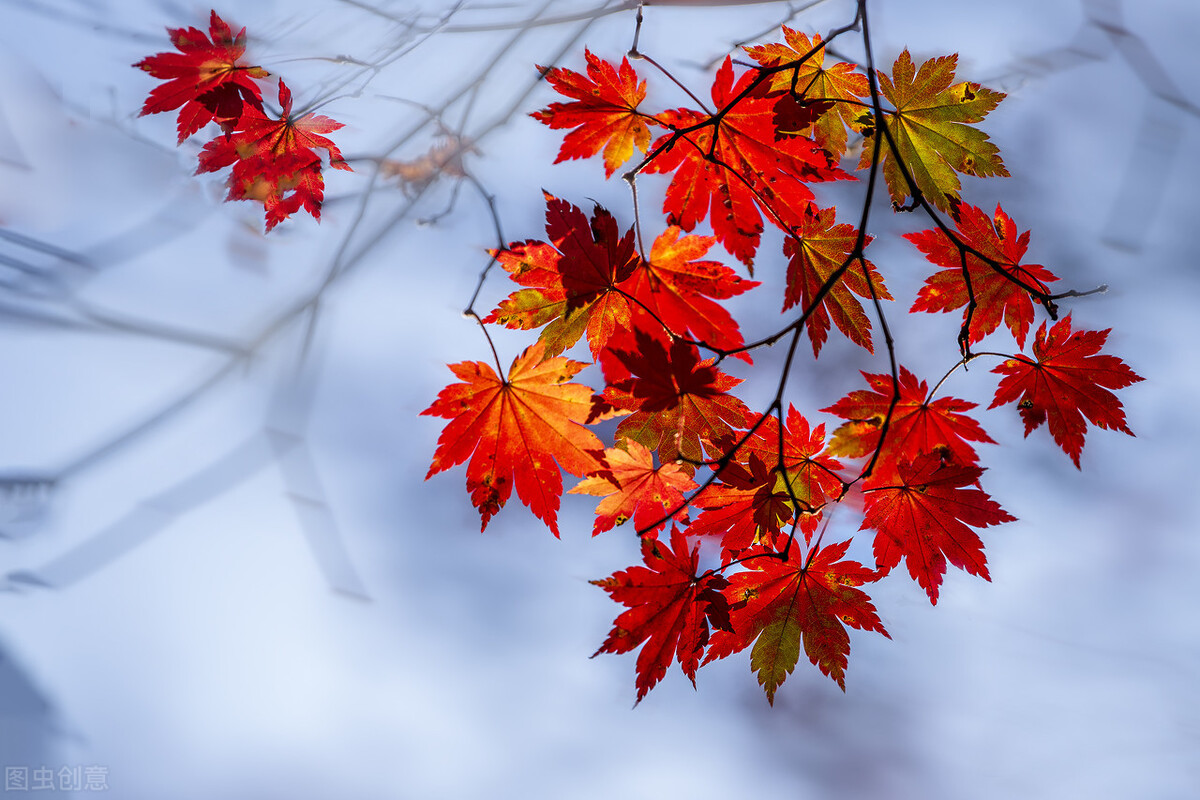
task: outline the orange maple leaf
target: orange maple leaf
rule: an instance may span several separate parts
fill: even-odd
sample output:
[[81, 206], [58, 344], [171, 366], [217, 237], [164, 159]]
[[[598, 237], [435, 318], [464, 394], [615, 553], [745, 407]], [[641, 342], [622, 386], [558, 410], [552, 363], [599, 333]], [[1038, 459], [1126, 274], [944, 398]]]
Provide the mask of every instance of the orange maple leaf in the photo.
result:
[[[698, 487], [685, 468], [673, 462], [654, 467], [652, 452], [639, 442], [629, 439], [620, 439], [617, 447], [605, 449], [602, 468], [568, 491], [573, 494], [587, 494], [605, 498], [597, 505], [593, 536], [632, 519], [641, 535], [661, 530], [665, 524], [664, 515], [685, 505], [682, 493]], [[687, 516], [685, 508], [676, 514], [675, 518], [685, 522]]]
[[[791, 236], [784, 241], [783, 253], [789, 258], [784, 305], [784, 311], [798, 303], [806, 310], [835, 272], [840, 269], [854, 248], [858, 232], [850, 224], [836, 224], [836, 208], [818, 209], [805, 210]], [[831, 318], [841, 332], [852, 341], [873, 353], [870, 321], [857, 297], [870, 298], [872, 288], [879, 299], [892, 299], [874, 265], [864, 259], [862, 263], [851, 263], [813, 309], [806, 323], [806, 328], [815, 356], [819, 355], [828, 333]], [[864, 247], [873, 237], [865, 236]], [[868, 283], [863, 264], [871, 279]]]
[[638, 82], [638, 77], [625, 57], [618, 69], [584, 49], [588, 66], [586, 76], [562, 67], [545, 71], [546, 80], [561, 94], [574, 99], [571, 103], [552, 103], [545, 109], [530, 115], [553, 129], [574, 128], [565, 137], [555, 162], [591, 157], [603, 149], [606, 177], [610, 177], [616, 169], [633, 155], [634, 147], [646, 152], [650, 139], [648, 123], [659, 124], [653, 118], [637, 112], [637, 107], [646, 96], [646, 81]]
[[467, 488], [482, 517], [481, 531], [509, 498], [514, 484], [519, 498], [559, 536], [556, 518], [562, 492], [561, 469], [580, 476], [596, 471], [600, 465], [596, 455], [604, 446], [592, 432], [582, 426], [591, 409], [592, 389], [567, 381], [588, 365], [559, 356], [543, 360], [544, 344], [534, 343], [515, 359], [505, 380], [485, 362], [471, 361], [449, 365], [461, 382], [448, 385], [422, 414], [451, 420], [444, 428], [426, 478], [471, 459], [467, 469]]
[[777, 97], [767, 97], [761, 89], [748, 94], [756, 73], [746, 72], [736, 79], [731, 59], [727, 58], [716, 75], [711, 92], [713, 103], [722, 110], [715, 116], [689, 109], [666, 111], [660, 118], [677, 132], [663, 135], [651, 145], [654, 159], [645, 169], [650, 173], [674, 173], [662, 205], [670, 223], [690, 232], [707, 217], [717, 238], [726, 249], [748, 267], [752, 265], [763, 231], [761, 206], [774, 222], [778, 213], [798, 214], [815, 200], [807, 183], [851, 178], [836, 166], [830, 154], [811, 140], [801, 136], [778, 138], [775, 122]]
[[[762, 66], [773, 67], [795, 61], [801, 61], [793, 68], [783, 70], [773, 75], [770, 86], [772, 91], [795, 91], [809, 101], [832, 101], [834, 105], [829, 112], [822, 114], [812, 126], [812, 135], [816, 142], [839, 158], [845, 154], [847, 143], [847, 130], [864, 111], [864, 103], [859, 99], [869, 94], [869, 82], [866, 75], [856, 72], [854, 64], [839, 62], [828, 68], [824, 66], [825, 48], [818, 49], [822, 40], [819, 34], [814, 34], [811, 40], [802, 32], [794, 30], [785, 25], [781, 28], [786, 43], [775, 43], [744, 48]], [[807, 60], [799, 60], [811, 52]]]
[[879, 444], [880, 433], [895, 389], [899, 393], [876, 471], [894, 473], [898, 464], [911, 462], [923, 455], [934, 453], [962, 464], [974, 464], [980, 460], [970, 442], [994, 443], [978, 422], [966, 414], [977, 405], [951, 396], [930, 400], [928, 385], [901, 364], [895, 387], [891, 375], [862, 373], [871, 389], [853, 391], [833, 405], [822, 410], [849, 420], [834, 431], [829, 448], [832, 453], [852, 458], [870, 455]]
[[[700, 260], [716, 241], [715, 237], [684, 235], [679, 227], [669, 226], [653, 243], [648, 261], [639, 261], [631, 276], [619, 286], [637, 302], [632, 305], [635, 320], [640, 318], [642, 327], [651, 327], [645, 315], [650, 315], [677, 335], [689, 335], [714, 347], [733, 349], [742, 346], [744, 342], [736, 321], [720, 303], [714, 301], [738, 295], [759, 285], [757, 281], [741, 279], [729, 266], [714, 261]], [[750, 357], [743, 352], [737, 356], [749, 363]]]

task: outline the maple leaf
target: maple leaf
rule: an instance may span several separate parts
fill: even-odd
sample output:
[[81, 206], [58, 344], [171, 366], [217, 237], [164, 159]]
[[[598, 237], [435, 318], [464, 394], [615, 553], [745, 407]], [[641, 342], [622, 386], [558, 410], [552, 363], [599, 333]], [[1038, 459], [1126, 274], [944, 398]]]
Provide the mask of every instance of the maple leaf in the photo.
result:
[[604, 450], [601, 470], [587, 477], [568, 492], [575, 494], [588, 494], [605, 498], [597, 505], [593, 536], [632, 519], [640, 534], [657, 533], [665, 526], [664, 516], [678, 508], [682, 509], [674, 518], [686, 521], [686, 504], [682, 493], [698, 487], [685, 468], [676, 464], [664, 464], [655, 468], [651, 451], [637, 441], [622, 438], [616, 447]]
[[[930, 401], [927, 383], [900, 365], [898, 383], [899, 399], [896, 404], [878, 466], [886, 472], [896, 464], [913, 461], [925, 454], [936, 453], [963, 464], [975, 464], [979, 457], [969, 442], [994, 443], [977, 421], [965, 413], [977, 405], [951, 396]], [[850, 420], [834, 431], [829, 448], [833, 454], [852, 458], [870, 455], [878, 447], [880, 431], [893, 395], [893, 379], [889, 374], [862, 373], [871, 389], [854, 391], [823, 411]]]
[[[633, 413], [619, 424], [616, 434], [640, 442], [656, 452], [663, 463], [682, 458], [697, 462], [703, 458], [702, 442], [726, 441], [735, 428], [746, 427], [750, 412], [742, 401], [726, 392], [743, 382], [716, 369], [711, 359], [701, 361], [696, 346], [675, 339], [668, 348], [660, 341], [637, 328], [631, 343], [627, 341], [602, 354], [607, 386], [592, 415], [592, 420], [611, 410]], [[629, 376], [614, 380], [621, 373]]]
[[[906, 48], [894, 62], [892, 78], [877, 70], [881, 92], [895, 109], [886, 114], [886, 124], [896, 144], [896, 152], [886, 140], [880, 143], [883, 172], [894, 204], [899, 207], [914, 192], [898, 166], [897, 159], [906, 166], [920, 193], [943, 212], [952, 213], [961, 185], [956, 172], [980, 177], [1009, 175], [995, 146], [983, 132], [970, 126], [986, 117], [1006, 95], [972, 82], [953, 83], [957, 61], [957, 54], [925, 61], [917, 70]], [[869, 141], [862, 151], [859, 169], [871, 166], [873, 147]], [[865, 127], [864, 135], [873, 135], [873, 127]]]
[[991, 370], [1003, 375], [990, 408], [1017, 401], [1026, 436], [1045, 422], [1054, 440], [1079, 468], [1088, 420], [1099, 428], [1117, 430], [1134, 435], [1127, 425], [1122, 404], [1110, 390], [1122, 388], [1143, 380], [1116, 356], [1099, 354], [1111, 329], [1100, 331], [1071, 331], [1070, 314], [1053, 326], [1047, 335], [1045, 322], [1038, 328], [1033, 345], [1034, 362], [1016, 355]]
[[196, 28], [167, 29], [170, 40], [180, 53], [163, 52], [147, 57], [133, 65], [166, 82], [153, 89], [144, 104], [139, 116], [170, 111], [181, 107], [177, 122], [178, 139], [180, 143], [209, 122], [216, 120], [227, 133], [232, 131], [247, 106], [258, 109], [262, 108], [261, 89], [252, 79], [269, 77], [269, 73], [260, 67], [240, 63], [246, 48], [245, 27], [234, 36], [229, 25], [212, 10], [208, 36]]
[[[716, 241], [714, 237], [681, 235], [682, 229], [670, 225], [653, 243], [648, 261], [640, 261], [620, 288], [634, 299], [633, 308], [634, 317], [649, 315], [678, 335], [688, 335], [716, 348], [736, 349], [744, 343], [737, 323], [724, 307], [710, 298], [726, 299], [758, 286], [759, 282], [740, 278], [731, 268], [717, 262], [700, 260]], [[739, 354], [744, 360], [749, 361], [749, 355]]]
[[570, 103], [553, 102], [545, 109], [532, 113], [532, 117], [554, 129], [573, 128], [565, 137], [555, 162], [591, 157], [603, 150], [606, 178], [633, 155], [635, 146], [645, 153], [650, 141], [649, 124], [658, 124], [654, 118], [637, 112], [637, 107], [646, 96], [646, 81], [638, 82], [638, 77], [625, 57], [618, 69], [584, 49], [588, 67], [586, 76], [565, 68], [546, 69], [539, 67], [552, 87], [562, 95], [576, 99]]
[[466, 361], [449, 366], [461, 382], [446, 387], [422, 414], [450, 419], [440, 436], [427, 478], [470, 459], [466, 476], [473, 503], [480, 511], [483, 529], [508, 499], [515, 484], [519, 499], [558, 536], [556, 517], [562, 491], [560, 468], [578, 477], [595, 471], [599, 465], [596, 454], [604, 448], [599, 439], [582, 425], [591, 410], [591, 388], [567, 381], [588, 365], [562, 357], [545, 358], [544, 345], [535, 342], [513, 361], [507, 377], [503, 380], [486, 362]]
[[529, 240], [492, 253], [518, 284], [528, 287], [512, 294], [485, 318], [484, 322], [498, 322], [510, 328], [530, 329], [547, 325], [538, 339], [546, 345], [548, 355], [558, 355], [576, 343], [586, 330], [593, 358], [597, 358], [615, 332], [631, 327], [631, 304], [618, 285], [633, 273], [640, 260], [636, 250], [632, 228], [621, 237], [615, 219], [597, 204], [590, 223], [580, 208], [544, 192], [547, 204], [546, 229], [549, 243]]
[[[825, 428], [822, 423], [812, 428], [806, 418], [793, 406], [789, 405], [787, 419], [781, 434], [778, 419], [773, 415], [768, 416], [763, 423], [739, 449], [736, 456], [739, 460], [757, 458], [768, 464], [775, 464], [780, 471], [772, 491], [783, 494], [790, 501], [792, 495], [802, 504], [800, 526], [808, 542], [820, 519], [820, 510], [832, 496], [841, 496], [842, 480], [837, 474], [843, 465], [825, 452]], [[787, 492], [784, 481], [790, 484], [791, 496]]]
[[319, 221], [324, 188], [320, 157], [315, 150], [326, 150], [331, 168], [351, 171], [334, 142], [321, 135], [340, 129], [343, 125], [327, 117], [310, 114], [292, 119], [292, 95], [284, 81], [279, 80], [279, 97], [282, 113], [279, 119], [271, 118], [259, 109], [248, 107], [242, 115], [237, 132], [210, 141], [200, 152], [197, 174], [216, 171], [227, 166], [232, 167], [228, 183], [230, 200], [256, 200], [264, 203], [267, 231], [302, 207]]
[[783, 25], [782, 30], [786, 44], [778, 43], [746, 47], [746, 52], [760, 64], [766, 67], [773, 67], [792, 62], [799, 62], [795, 67], [775, 73], [771, 78], [770, 89], [777, 92], [796, 92], [809, 101], [831, 101], [833, 113], [822, 114], [812, 126], [812, 136], [817, 143], [840, 159], [846, 153], [847, 130], [863, 112], [864, 106], [860, 98], [869, 95], [869, 83], [866, 75], [856, 72], [853, 64], [840, 61], [827, 69], [824, 66], [825, 48], [817, 49], [823, 42], [819, 34], [814, 34], [811, 41], [806, 34]]
[[717, 238], [728, 251], [748, 266], [752, 266], [763, 228], [759, 205], [769, 212], [790, 209], [797, 213], [814, 201], [807, 182], [851, 178], [837, 167], [829, 153], [804, 136], [777, 138], [774, 107], [777, 99], [752, 93], [734, 102], [755, 78], [755, 72], [746, 72], [735, 82], [731, 59], [727, 58], [718, 71], [711, 92], [713, 101], [721, 110], [716, 117], [684, 108], [664, 113], [660, 118], [677, 132], [662, 136], [652, 146], [653, 159], [646, 169], [652, 173], [675, 172], [662, 206], [671, 223], [689, 232], [707, 217]]
[[[905, 558], [910, 574], [927, 593], [932, 604], [936, 604], [947, 563], [990, 581], [982, 543], [970, 526], [980, 528], [1016, 520], [979, 488], [962, 488], [976, 484], [984, 469], [973, 465], [943, 462], [937, 454], [928, 454], [911, 463], [899, 463], [895, 476], [874, 476], [865, 484], [865, 518], [860, 529], [875, 529], [874, 553], [877, 569], [889, 570]], [[879, 485], [898, 479], [898, 485]]]
[[[1014, 221], [997, 205], [994, 220], [979, 208], [963, 203], [958, 206], [957, 227], [964, 243], [995, 263], [995, 268], [973, 254], [965, 254], [966, 269], [970, 279], [970, 292], [963, 274], [964, 255], [953, 241], [941, 229], [905, 234], [905, 238], [918, 247], [929, 261], [946, 269], [927, 278], [910, 311], [948, 312], [968, 305], [973, 294], [976, 305], [971, 313], [968, 343], [976, 343], [999, 326], [1002, 318], [1022, 349], [1033, 318], [1033, 300], [1028, 289], [1046, 292], [1045, 284], [1059, 279], [1040, 264], [1019, 264], [1028, 247], [1029, 231], [1018, 235]], [[968, 315], [964, 311], [964, 325]]]
[[709, 639], [710, 627], [729, 628], [728, 606], [720, 590], [727, 585], [725, 578], [717, 574], [697, 575], [698, 548], [688, 551], [687, 537], [676, 528], [672, 532], [670, 549], [656, 539], [644, 539], [642, 543], [644, 566], [636, 566], [615, 573], [607, 579], [590, 582], [606, 590], [614, 600], [629, 608], [614, 620], [614, 626], [605, 641], [593, 656], [603, 653], [626, 653], [645, 643], [636, 661], [637, 703], [663, 678], [672, 661], [676, 660], [693, 685], [701, 654]]
[[[732, 632], [715, 630], [704, 664], [732, 654], [752, 644], [751, 664], [772, 705], [775, 692], [798, 663], [801, 646], [811, 662], [844, 689], [850, 642], [846, 627], [876, 632], [890, 638], [867, 594], [856, 587], [877, 579], [875, 572], [854, 561], [840, 561], [849, 547], [849, 541], [814, 549], [806, 559], [800, 556], [799, 547], [793, 541], [785, 562], [766, 548], [753, 550], [762, 555], [742, 562], [749, 570], [732, 575], [724, 593], [730, 602]], [[775, 541], [778, 546], [785, 544], [782, 536]]]
[[464, 153], [479, 153], [470, 139], [446, 132], [441, 140], [434, 143], [424, 154], [413, 160], [383, 159], [379, 162], [379, 174], [383, 179], [395, 178], [402, 188], [406, 196], [416, 197], [440, 177], [465, 178], [467, 174], [463, 161]]
[[703, 509], [688, 529], [690, 535], [720, 536], [723, 553], [731, 558], [764, 539], [768, 540], [793, 518], [794, 508], [785, 489], [779, 487], [777, 470], [768, 467], [758, 455], [751, 453], [746, 466], [736, 462], [728, 463], [720, 473], [720, 482], [709, 486], [692, 498], [692, 505]]
[[[837, 208], [819, 209], [813, 207], [805, 211], [799, 224], [784, 242], [783, 251], [789, 260], [783, 311], [799, 303], [807, 310], [824, 286], [846, 261], [856, 244], [858, 231], [849, 224], [835, 225]], [[849, 339], [873, 353], [870, 321], [856, 296], [870, 298], [872, 286], [879, 299], [892, 299], [874, 265], [865, 260], [846, 269], [812, 311], [806, 323], [806, 328], [815, 356], [819, 355], [830, 326], [830, 318]], [[864, 273], [863, 263], [870, 276], [870, 285]], [[864, 247], [873, 237], [865, 236]]]

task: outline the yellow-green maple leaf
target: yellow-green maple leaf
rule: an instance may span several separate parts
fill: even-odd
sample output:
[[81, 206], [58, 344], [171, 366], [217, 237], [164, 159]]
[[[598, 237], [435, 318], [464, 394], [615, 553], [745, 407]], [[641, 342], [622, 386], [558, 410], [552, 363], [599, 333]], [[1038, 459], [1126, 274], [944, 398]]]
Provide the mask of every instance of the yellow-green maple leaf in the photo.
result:
[[[972, 82], [954, 83], [957, 54], [927, 60], [916, 70], [909, 53], [906, 49], [894, 62], [892, 78], [878, 71], [881, 92], [895, 109], [885, 113], [885, 121], [897, 147], [894, 151], [886, 140], [881, 143], [883, 174], [894, 204], [901, 205], [914, 193], [897, 163], [897, 157], [903, 162], [921, 194], [941, 210], [951, 212], [952, 201], [958, 200], [961, 186], [957, 172], [981, 177], [1009, 175], [1000, 157], [998, 148], [989, 141], [986, 134], [971, 125], [982, 120], [1007, 95]], [[859, 163], [859, 169], [871, 166], [873, 146], [868, 140]]]

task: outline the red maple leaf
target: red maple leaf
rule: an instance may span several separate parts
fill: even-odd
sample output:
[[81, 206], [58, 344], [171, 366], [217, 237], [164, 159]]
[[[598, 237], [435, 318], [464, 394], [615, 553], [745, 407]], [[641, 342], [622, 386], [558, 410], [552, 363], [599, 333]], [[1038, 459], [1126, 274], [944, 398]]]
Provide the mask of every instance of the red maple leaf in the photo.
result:
[[530, 115], [553, 129], [574, 128], [565, 137], [555, 162], [591, 157], [603, 149], [606, 177], [610, 177], [617, 168], [632, 156], [635, 146], [645, 153], [650, 140], [649, 124], [658, 124], [654, 118], [637, 112], [637, 107], [646, 96], [646, 82], [640, 83], [627, 58], [623, 58], [619, 70], [585, 49], [587, 68], [586, 76], [565, 68], [543, 69], [546, 79], [557, 92], [576, 101], [569, 103], [552, 103], [545, 109]]
[[606, 590], [613, 599], [629, 608], [617, 617], [607, 638], [595, 654], [628, 652], [645, 643], [636, 661], [637, 702], [661, 679], [672, 661], [676, 660], [693, 685], [701, 654], [709, 639], [710, 626], [729, 628], [728, 606], [720, 590], [726, 587], [726, 579], [716, 574], [697, 575], [698, 548], [689, 551], [686, 536], [676, 528], [672, 533], [670, 549], [656, 539], [644, 539], [642, 543], [644, 566], [635, 566], [615, 573], [607, 579], [590, 582]]
[[1127, 425], [1122, 404], [1110, 390], [1122, 388], [1143, 380], [1116, 356], [1098, 354], [1111, 329], [1100, 331], [1071, 331], [1071, 319], [1070, 314], [1052, 327], [1047, 335], [1045, 322], [1038, 330], [1032, 347], [1035, 361], [1016, 355], [991, 370], [1003, 375], [990, 408], [1017, 401], [1026, 436], [1044, 422], [1056, 442], [1079, 468], [1086, 430], [1085, 419], [1100, 428], [1117, 430], [1134, 435]]
[[[973, 295], [976, 306], [970, 312], [969, 343], [973, 344], [997, 328], [1003, 319], [1022, 349], [1033, 318], [1033, 300], [1028, 290], [1046, 292], [1046, 283], [1056, 281], [1057, 277], [1039, 264], [1019, 264], [1028, 247], [1029, 231], [1017, 235], [1016, 223], [997, 205], [994, 221], [978, 208], [962, 202], [958, 207], [957, 227], [963, 242], [995, 263], [994, 267], [973, 254], [965, 253], [940, 229], [904, 234], [906, 238], [918, 247], [928, 260], [945, 269], [927, 278], [910, 311], [948, 312], [968, 305]], [[964, 275], [964, 259], [970, 280], [970, 292]], [[968, 317], [964, 311], [964, 325]]]
[[[800, 216], [800, 222], [784, 242], [783, 251], [789, 261], [783, 311], [799, 303], [806, 310], [811, 306], [815, 298], [836, 271], [840, 269], [854, 249], [858, 233], [850, 224], [836, 224], [836, 207], [822, 210], [812, 206]], [[806, 323], [806, 328], [815, 356], [819, 354], [830, 326], [830, 317], [847, 338], [873, 353], [870, 321], [857, 297], [871, 298], [871, 288], [879, 299], [892, 299], [874, 265], [865, 259], [860, 263], [853, 263], [846, 269], [813, 309]], [[867, 235], [864, 239], [864, 247], [873, 238]], [[864, 266], [870, 277], [870, 284], [864, 274]]]
[[[747, 465], [756, 459], [778, 471], [771, 485], [773, 492], [782, 494], [790, 506], [793, 495], [800, 504], [800, 527], [808, 540], [821, 519], [821, 509], [831, 497], [841, 495], [842, 481], [838, 474], [843, 465], [825, 452], [825, 429], [823, 423], [811, 428], [807, 419], [793, 406], [789, 405], [786, 423], [781, 433], [778, 418], [773, 414], [768, 416], [735, 454], [736, 461]], [[787, 484], [792, 488], [789, 495]]]
[[292, 95], [285, 83], [279, 80], [279, 98], [283, 113], [279, 119], [270, 118], [260, 109], [247, 107], [239, 122], [237, 132], [210, 141], [200, 152], [197, 174], [232, 166], [229, 182], [229, 200], [255, 200], [264, 203], [267, 231], [302, 207], [319, 221], [324, 188], [321, 158], [315, 150], [327, 151], [330, 166], [337, 169], [350, 170], [336, 145], [322, 134], [340, 129], [343, 125], [327, 117], [310, 114], [292, 119]]
[[210, 38], [197, 28], [168, 29], [170, 40], [180, 53], [163, 52], [147, 57], [133, 65], [166, 82], [153, 89], [144, 104], [140, 115], [166, 112], [182, 106], [177, 120], [178, 142], [182, 141], [209, 122], [216, 120], [227, 133], [233, 130], [246, 107], [262, 109], [261, 89], [252, 79], [269, 77], [269, 73], [260, 67], [240, 63], [246, 48], [245, 27], [234, 36], [229, 25], [212, 10], [209, 30]]
[[771, 79], [770, 88], [777, 92], [796, 92], [808, 101], [829, 101], [832, 106], [830, 112], [821, 114], [811, 128], [816, 142], [839, 158], [845, 154], [847, 142], [847, 129], [865, 110], [864, 104], [859, 98], [869, 95], [869, 82], [867, 76], [855, 71], [855, 65], [841, 61], [828, 68], [824, 67], [825, 48], [817, 49], [822, 41], [820, 35], [814, 34], [811, 41], [806, 34], [783, 25], [782, 30], [786, 44], [776, 43], [745, 48], [747, 53], [763, 66], [774, 67], [787, 63], [798, 62], [795, 67], [776, 72]]
[[[653, 243], [648, 261], [641, 261], [620, 288], [632, 297], [635, 318], [648, 315], [678, 335], [688, 335], [716, 348], [736, 349], [744, 343], [737, 324], [725, 307], [709, 298], [726, 299], [758, 286], [759, 282], [740, 278], [731, 268], [717, 262], [701, 260], [715, 241], [714, 237], [681, 235], [681, 229], [671, 225]], [[650, 327], [648, 320], [643, 318], [638, 327]], [[743, 353], [738, 356], [749, 362], [749, 357]]]
[[593, 420], [607, 414], [633, 412], [617, 427], [617, 435], [638, 441], [657, 452], [662, 463], [681, 458], [699, 462], [703, 457], [703, 442], [712, 448], [714, 442], [728, 440], [734, 429], [748, 426], [749, 410], [741, 400], [726, 392], [743, 382], [716, 369], [711, 360], [701, 360], [696, 346], [675, 339], [668, 348], [658, 339], [637, 328], [634, 334], [601, 355], [607, 386], [593, 413]]
[[897, 565], [902, 557], [906, 560], [910, 574], [926, 591], [932, 603], [936, 604], [947, 563], [990, 581], [982, 543], [970, 526], [980, 528], [1015, 520], [979, 488], [962, 488], [975, 485], [984, 470], [974, 465], [943, 462], [936, 454], [929, 454], [910, 463], [900, 463], [894, 476], [871, 477], [865, 485], [865, 518], [860, 529], [875, 529], [874, 552], [877, 568], [886, 571]]
[[578, 477], [595, 471], [599, 465], [596, 454], [604, 448], [598, 438], [582, 425], [591, 410], [592, 389], [567, 381], [587, 365], [561, 357], [544, 359], [544, 346], [536, 342], [515, 359], [505, 380], [484, 362], [470, 361], [449, 365], [461, 382], [448, 385], [422, 414], [451, 419], [442, 432], [426, 478], [471, 459], [467, 469], [467, 487], [482, 517], [482, 530], [508, 499], [515, 483], [518, 497], [558, 536], [556, 517], [562, 491], [560, 468]]
[[597, 204], [590, 223], [582, 210], [567, 202], [544, 192], [547, 204], [546, 230], [549, 243], [529, 240], [492, 253], [518, 284], [528, 287], [512, 294], [485, 318], [484, 322], [498, 322], [510, 328], [529, 329], [546, 326], [539, 338], [546, 346], [548, 355], [558, 355], [576, 343], [586, 330], [593, 358], [597, 358], [615, 332], [631, 327], [631, 302], [618, 286], [632, 274], [640, 261], [631, 228], [622, 236], [612, 215]]
[[[995, 443], [974, 418], [965, 414], [977, 405], [951, 396], [930, 401], [928, 386], [902, 365], [899, 370], [899, 399], [894, 410], [878, 466], [885, 471], [893, 470], [896, 464], [914, 461], [924, 454], [936, 453], [964, 464], [975, 464], [979, 457], [969, 442]], [[878, 445], [881, 428], [893, 395], [893, 378], [886, 374], [864, 374], [871, 389], [853, 391], [833, 405], [822, 410], [849, 420], [834, 431], [829, 448], [833, 454], [853, 458], [871, 455]]]
[[717, 73], [712, 89], [712, 100], [721, 111], [716, 116], [681, 108], [660, 116], [672, 128], [689, 132], [666, 134], [655, 142], [650, 151], [655, 154], [646, 171], [654, 173], [675, 172], [662, 207], [672, 223], [689, 232], [707, 217], [720, 243], [744, 264], [752, 265], [763, 228], [759, 206], [767, 209], [769, 214], [798, 213], [814, 201], [806, 183], [851, 177], [837, 167], [829, 153], [804, 136], [777, 138], [774, 120], [777, 97], [769, 97], [763, 92], [754, 92], [733, 102], [753, 82], [756, 72], [745, 72], [735, 84], [732, 63], [728, 57]]
[[[752, 644], [751, 665], [771, 704], [776, 691], [797, 664], [802, 646], [810, 661], [844, 690], [850, 643], [846, 626], [879, 633], [890, 638], [867, 594], [856, 587], [877, 579], [875, 572], [854, 561], [839, 561], [847, 552], [849, 541], [813, 549], [805, 559], [793, 541], [785, 562], [764, 547], [756, 551], [762, 555], [743, 561], [748, 570], [732, 576], [724, 593], [730, 603], [732, 632], [715, 630], [704, 664], [733, 654]], [[775, 545], [782, 547], [786, 540], [781, 535]]]
[[793, 518], [794, 508], [786, 489], [782, 485], [778, 471], [767, 466], [757, 455], [752, 453], [746, 465], [731, 461], [720, 473], [720, 482], [709, 486], [692, 499], [692, 505], [704, 509], [687, 529], [690, 535], [720, 536], [722, 549], [726, 557], [733, 558], [751, 546], [765, 540], [769, 541]]
[[698, 487], [684, 467], [671, 463], [654, 467], [652, 452], [636, 440], [620, 439], [617, 447], [605, 449], [600, 470], [590, 475], [568, 492], [574, 494], [588, 494], [605, 498], [597, 505], [593, 536], [632, 519], [639, 534], [657, 533], [666, 525], [664, 517], [678, 509], [675, 518], [686, 522], [686, 506], [683, 493]]

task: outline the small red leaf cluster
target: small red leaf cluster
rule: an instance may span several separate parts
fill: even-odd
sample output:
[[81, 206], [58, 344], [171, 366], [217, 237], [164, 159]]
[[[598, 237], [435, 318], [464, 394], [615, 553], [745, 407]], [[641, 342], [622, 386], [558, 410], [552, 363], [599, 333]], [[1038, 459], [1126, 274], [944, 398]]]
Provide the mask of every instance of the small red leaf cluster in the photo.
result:
[[[532, 115], [553, 130], [566, 131], [557, 160], [602, 156], [606, 178], [635, 159], [627, 178], [643, 186], [661, 180], [663, 224], [624, 222], [598, 205], [591, 213], [546, 192], [545, 237], [501, 245], [490, 252], [516, 286], [479, 325], [539, 332], [507, 372], [472, 360], [450, 366], [457, 378], [424, 413], [449, 420], [438, 442], [429, 475], [467, 461], [467, 487], [485, 528], [516, 487], [519, 498], [556, 534], [563, 470], [583, 479], [569, 492], [598, 498], [593, 535], [631, 524], [641, 538], [642, 562], [594, 582], [625, 608], [597, 653], [637, 652], [635, 687], [639, 702], [675, 662], [693, 683], [699, 666], [745, 650], [769, 701], [803, 656], [844, 689], [852, 629], [889, 636], [867, 590], [901, 564], [932, 604], [938, 602], [949, 566], [990, 581], [983, 532], [1014, 519], [983, 489], [982, 447], [996, 444], [978, 419], [978, 404], [942, 391], [948, 379], [976, 358], [999, 358], [992, 408], [1015, 405], [1027, 435], [1042, 424], [1078, 467], [1087, 425], [1131, 433], [1115, 391], [1142, 379], [1116, 357], [1101, 353], [1109, 332], [1074, 330], [1069, 316], [1058, 319], [1058, 301], [1081, 293], [1050, 294], [1056, 275], [1027, 259], [1031, 238], [998, 206], [993, 216], [962, 200], [960, 176], [1007, 175], [997, 147], [975, 126], [1004, 96], [977, 84], [956, 81], [954, 55], [915, 64], [906, 51], [872, 82], [860, 65], [825, 62], [825, 41], [784, 27], [783, 42], [747, 47], [756, 68], [728, 59], [716, 70], [707, 105], [690, 91], [682, 108], [646, 109], [653, 90], [676, 91], [673, 80], [650, 86], [624, 58], [618, 66], [585, 50], [586, 72], [559, 67], [544, 72], [549, 85], [565, 98]], [[859, 145], [858, 170], [885, 182], [896, 209], [921, 213], [928, 227], [905, 235], [932, 268], [908, 312], [961, 312], [948, 371], [931, 381], [912, 371], [884, 321], [888, 293], [882, 268], [864, 256], [873, 238], [818, 201], [822, 183], [856, 179], [842, 164]], [[807, 335], [814, 357], [848, 347], [833, 332], [870, 353], [886, 349], [887, 368], [861, 374], [865, 384], [805, 414], [791, 402], [789, 377], [801, 372], [799, 339]], [[717, 243], [748, 271], [758, 258], [780, 273], [784, 296], [762, 305], [784, 313], [777, 325], [761, 312], [745, 322], [762, 337], [750, 341], [724, 302], [761, 286], [711, 255]], [[773, 399], [752, 405], [739, 396], [755, 349], [784, 343]], [[597, 389], [572, 381], [588, 364], [598, 365], [604, 385]], [[1039, 308], [1046, 315], [1035, 335], [1029, 356], [1022, 353]], [[606, 446], [589, 426], [604, 425], [613, 442]], [[986, 338], [1003, 352], [972, 352]], [[859, 220], [869, 221], [869, 194]]]
[[254, 81], [269, 78], [267, 70], [241, 63], [247, 46], [245, 28], [234, 35], [231, 28], [214, 10], [211, 14], [208, 36], [196, 28], [168, 29], [169, 39], [179, 52], [165, 52], [150, 56], [133, 65], [166, 82], [153, 89], [142, 108], [141, 115], [179, 110], [177, 127], [179, 144], [212, 121], [220, 125], [224, 134], [208, 142], [200, 152], [198, 174], [230, 167], [227, 200], [253, 200], [264, 205], [267, 231], [302, 208], [319, 221], [324, 192], [323, 163], [317, 150], [324, 150], [332, 168], [350, 170], [335, 144], [322, 135], [344, 127], [327, 117], [310, 114], [292, 116], [292, 94], [281, 78], [278, 82], [279, 117], [266, 113], [260, 86]]

